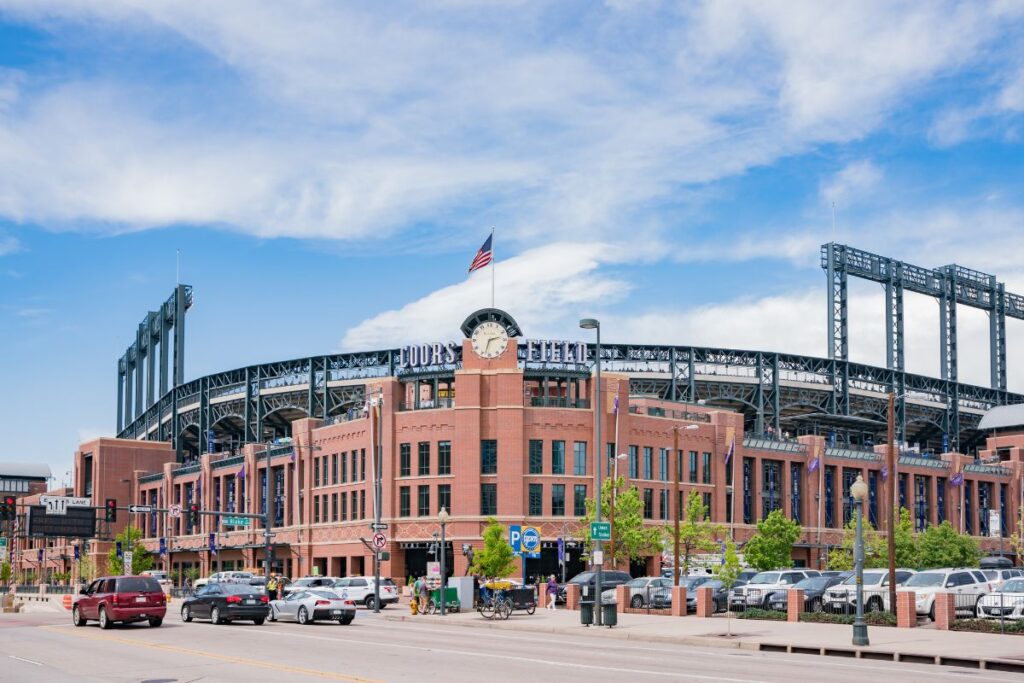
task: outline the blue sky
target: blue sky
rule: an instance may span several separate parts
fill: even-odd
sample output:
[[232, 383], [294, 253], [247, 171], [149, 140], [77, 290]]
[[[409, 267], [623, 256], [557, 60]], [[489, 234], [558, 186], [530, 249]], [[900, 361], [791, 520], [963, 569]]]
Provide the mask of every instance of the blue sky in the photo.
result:
[[[61, 480], [78, 440], [115, 428], [115, 364], [145, 313], [167, 297], [175, 281], [175, 251], [182, 251], [182, 279], [196, 288], [188, 323], [187, 377], [258, 361], [454, 337], [461, 318], [490, 299], [488, 273], [466, 276], [465, 269], [491, 226], [496, 228], [497, 304], [513, 313], [530, 335], [576, 338], [580, 315], [600, 315], [608, 339], [750, 347], [825, 355], [824, 278], [817, 264], [818, 245], [833, 238], [930, 267], [955, 262], [1001, 276], [1011, 291], [1024, 292], [1024, 154], [1024, 4], [956, 2], [567, 2], [299, 3], [94, 0], [0, 0], [0, 343], [2, 459], [47, 461]], [[854, 282], [851, 301], [852, 357], [877, 364], [884, 358], [881, 289]], [[937, 306], [914, 296], [908, 302], [908, 367], [916, 372], [937, 373]], [[985, 314], [965, 310], [961, 320], [962, 377], [985, 384], [988, 365]], [[1024, 324], [1010, 323], [1010, 387], [1024, 391]]]

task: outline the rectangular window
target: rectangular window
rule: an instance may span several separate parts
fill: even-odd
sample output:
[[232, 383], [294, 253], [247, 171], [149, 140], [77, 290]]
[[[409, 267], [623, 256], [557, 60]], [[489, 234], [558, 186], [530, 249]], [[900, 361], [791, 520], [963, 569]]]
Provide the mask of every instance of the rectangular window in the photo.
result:
[[659, 458], [659, 475], [661, 481], [668, 481], [669, 477], [669, 466], [668, 461], [669, 449], [661, 448]]
[[638, 478], [639, 466], [639, 447], [635, 445], [630, 445], [628, 453], [629, 467], [629, 475], [630, 479], [634, 479]]
[[430, 442], [420, 442], [418, 445], [418, 476], [429, 476], [430, 472]]
[[698, 455], [696, 451], [689, 451], [689, 482], [694, 483], [698, 483]]
[[340, 469], [341, 479], [341, 483], [348, 483], [348, 470], [347, 472], [348, 452], [342, 452], [341, 457]]
[[348, 496], [347, 492], [342, 492], [340, 499], [340, 505], [341, 521], [346, 521], [348, 518]]
[[543, 440], [530, 440], [528, 452], [528, 470], [529, 474], [543, 474]]
[[316, 458], [314, 461], [313, 471], [314, 475], [314, 487], [320, 487], [320, 468], [319, 466], [320, 458]]
[[576, 476], [586, 476], [587, 472], [587, 443], [583, 441], [574, 441], [573, 468], [573, 474]]
[[748, 525], [753, 523], [752, 496], [752, 490], [753, 458], [743, 458], [743, 468], [742, 477], [743, 481], [742, 496], [743, 516], [741, 522]]
[[[351, 491], [351, 519], [354, 521], [358, 519], [358, 491]], [[355, 453], [353, 450], [353, 456]]]
[[328, 462], [328, 458], [325, 456], [321, 458], [322, 478], [321, 476], [322, 484], [325, 486], [329, 485], [328, 468], [329, 464]]
[[648, 480], [653, 479], [653, 448], [648, 446], [643, 448], [643, 479]]
[[824, 484], [825, 492], [825, 526], [831, 528], [836, 527], [834, 514], [835, 508], [835, 466], [825, 467], [825, 480]]
[[325, 523], [329, 521], [328, 515], [329, 511], [328, 505], [329, 503], [328, 497], [326, 494], [321, 497], [322, 513], [322, 519]]
[[868, 520], [874, 529], [878, 529], [878, 507], [879, 493], [878, 489], [879, 485], [879, 472], [876, 470], [869, 470], [868, 475], [869, 496], [868, 507]]
[[972, 482], [965, 480], [962, 485], [964, 488], [964, 521], [963, 526], [967, 535], [974, 535], [973, 514], [973, 507], [972, 503], [973, 495], [973, 489]]
[[451, 475], [451, 441], [440, 441], [438, 444], [438, 475]]
[[361, 447], [360, 452], [360, 480], [365, 481], [366, 477], [366, 449]]
[[930, 513], [929, 502], [929, 497], [930, 489], [928, 477], [921, 475], [915, 475], [915, 528], [918, 533], [925, 530], [928, 526]]
[[480, 514], [484, 516], [492, 516], [497, 514], [497, 485], [492, 483], [481, 484], [481, 497]]
[[713, 472], [711, 464], [711, 453], [705, 452], [702, 455], [703, 464], [702, 462], [703, 472], [702, 482], [705, 484], [712, 484], [712, 476]]
[[314, 523], [320, 523], [320, 504], [319, 506], [320, 496], [314, 496], [313, 503]]
[[669, 520], [669, 489], [661, 489], [659, 493], [660, 520]]
[[991, 482], [977, 482], [978, 496], [979, 532], [979, 535], [987, 537], [989, 534], [989, 513], [991, 497]]
[[451, 513], [451, 484], [442, 484], [438, 486], [438, 513], [442, 508]]
[[791, 489], [790, 493], [791, 499], [791, 519], [800, 524], [802, 517], [801, 512], [801, 486], [802, 468], [799, 463], [791, 463], [790, 467]]
[[710, 518], [712, 510], [712, 495], [709, 491], [702, 494], [702, 501], [704, 506], [708, 512], [708, 517]]
[[497, 474], [497, 440], [481, 440], [481, 474]]
[[399, 513], [399, 517], [409, 517], [411, 513], [410, 487], [404, 486], [400, 488]]
[[528, 490], [529, 492], [528, 508], [530, 516], [543, 516], [543, 484], [537, 483], [531, 483]]
[[937, 478], [937, 495], [936, 500], [937, 516], [937, 520], [939, 524], [947, 520], [946, 509], [947, 478]]
[[646, 519], [653, 519], [653, 489], [649, 488], [645, 488], [643, 491], [643, 517]]
[[853, 511], [854, 507], [852, 495], [850, 494], [851, 488], [860, 472], [860, 470], [844, 467], [842, 471], [843, 483], [843, 521], [844, 525], [849, 523], [853, 518]]
[[553, 484], [551, 488], [552, 490], [552, 510], [551, 514], [554, 516], [564, 516], [565, 512], [565, 485], [561, 484]]
[[762, 460], [762, 519], [766, 519], [770, 513], [782, 507], [782, 463], [778, 461]]
[[338, 494], [334, 492], [331, 496], [331, 511], [332, 515], [331, 519], [334, 523], [338, 521]]
[[423, 517], [430, 516], [431, 512], [430, 507], [430, 486], [418, 486], [418, 516]]
[[411, 443], [402, 443], [400, 446], [400, 468], [399, 477], [407, 477], [411, 475]]
[[565, 471], [565, 441], [552, 441], [552, 474], [559, 475], [564, 475]]
[[360, 496], [360, 519], [366, 519], [366, 511], [365, 513], [366, 505], [366, 490], [362, 490], [359, 492]]
[[898, 481], [898, 493], [899, 507], [903, 508], [907, 507], [907, 474], [899, 474]]
[[332, 463], [332, 483], [336, 486], [339, 482], [339, 472], [338, 468], [339, 464], [339, 457], [337, 453], [331, 455]]
[[612, 477], [616, 455], [615, 443], [606, 443], [606, 471], [605, 473], [606, 477]]
[[354, 449], [351, 453], [351, 475], [350, 479], [353, 483], [358, 481], [358, 461], [357, 454]]
[[583, 484], [576, 484], [574, 487], [574, 497], [573, 514], [578, 517], [582, 517], [586, 515], [587, 486]]

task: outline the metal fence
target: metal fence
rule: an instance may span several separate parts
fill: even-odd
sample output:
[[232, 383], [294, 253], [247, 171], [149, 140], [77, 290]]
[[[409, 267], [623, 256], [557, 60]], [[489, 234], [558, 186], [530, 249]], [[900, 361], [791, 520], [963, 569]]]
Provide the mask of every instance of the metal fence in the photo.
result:
[[[818, 611], [836, 614], [855, 615], [857, 610], [857, 594], [854, 586], [845, 586], [839, 587], [833, 587], [829, 589], [819, 598], [805, 598], [805, 611], [812, 612]], [[891, 605], [889, 588], [863, 588], [864, 613], [873, 612], [890, 611]]]
[[[1024, 621], [1024, 600], [996, 592], [983, 596], [958, 596], [957, 605], [957, 618], [975, 618], [994, 622], [998, 621], [1000, 633], [1004, 631], [1008, 625], [1016, 625]], [[960, 608], [961, 602], [958, 598], [963, 598], [964, 611], [962, 617]], [[968, 602], [967, 597], [975, 599]], [[971, 609], [967, 610], [968, 605]]]
[[671, 588], [648, 586], [644, 587], [630, 587], [627, 603], [623, 606], [635, 609], [645, 609], [649, 612], [661, 610], [666, 610], [671, 608]]

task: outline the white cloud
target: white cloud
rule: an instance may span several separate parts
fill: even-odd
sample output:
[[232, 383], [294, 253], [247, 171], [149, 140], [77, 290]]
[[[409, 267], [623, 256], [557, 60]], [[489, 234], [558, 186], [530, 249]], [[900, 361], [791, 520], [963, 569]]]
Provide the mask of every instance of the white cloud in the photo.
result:
[[0, 256], [2, 256], [13, 253], [20, 250], [21, 245], [18, 239], [12, 236], [0, 234]]
[[848, 164], [827, 182], [823, 183], [819, 189], [819, 196], [824, 204], [846, 206], [871, 193], [880, 183], [884, 176], [883, 170], [870, 160], [865, 159]]

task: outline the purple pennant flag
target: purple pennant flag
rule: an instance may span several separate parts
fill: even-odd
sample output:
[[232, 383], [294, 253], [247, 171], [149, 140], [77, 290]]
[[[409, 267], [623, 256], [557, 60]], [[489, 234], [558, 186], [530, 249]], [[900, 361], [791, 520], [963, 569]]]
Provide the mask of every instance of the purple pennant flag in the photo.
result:
[[813, 458], [808, 465], [808, 472], [813, 473], [818, 469], [820, 465], [820, 460], [817, 458]]
[[887, 480], [889, 472], [888, 467], [883, 465], [881, 469], [881, 472], [882, 480], [885, 481]]
[[613, 407], [613, 414], [617, 415], [619, 406], [619, 400], [618, 396], [614, 396]]
[[734, 453], [735, 447], [735, 440], [733, 439], [727, 452], [724, 460], [725, 464], [729, 463]]
[[245, 481], [246, 471], [245, 464], [243, 461], [241, 469], [238, 475], [239, 480]]
[[293, 447], [291, 453], [291, 462], [294, 463], [296, 462], [297, 454], [297, 445], [293, 445]]
[[962, 472], [956, 472], [951, 476], [950, 480], [950, 484], [954, 486], [961, 486], [964, 481], [964, 476]]

